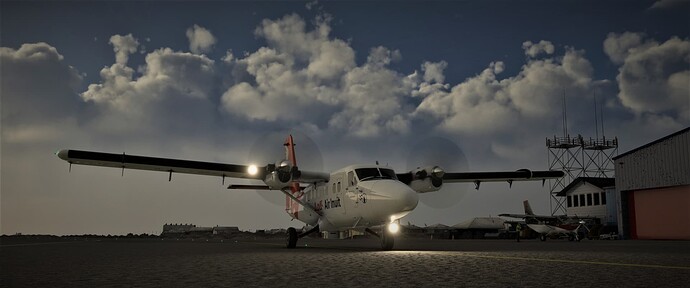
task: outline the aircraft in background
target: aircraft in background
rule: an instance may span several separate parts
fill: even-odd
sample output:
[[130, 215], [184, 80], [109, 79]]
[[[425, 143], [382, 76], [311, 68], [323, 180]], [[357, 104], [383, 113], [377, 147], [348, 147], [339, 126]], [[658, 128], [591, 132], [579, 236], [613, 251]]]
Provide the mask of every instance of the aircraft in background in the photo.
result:
[[[300, 233], [293, 227], [287, 229], [287, 248], [295, 248], [298, 239], [318, 231], [335, 232], [350, 230], [366, 231], [381, 239], [382, 250], [391, 250], [394, 245], [394, 237], [399, 231], [399, 219], [416, 209], [419, 199], [418, 193], [425, 193], [437, 191], [446, 183], [471, 182], [478, 189], [481, 182], [494, 181], [506, 181], [512, 186], [512, 181], [541, 180], [560, 178], [565, 174], [561, 171], [533, 171], [525, 169], [509, 172], [461, 172], [447, 173], [439, 166], [424, 166], [405, 173], [397, 173], [390, 167], [377, 165], [351, 165], [331, 173], [316, 171], [306, 171], [298, 168], [293, 138], [291, 134], [285, 141], [285, 159], [266, 166], [226, 164], [108, 153], [74, 150], [62, 150], [56, 153], [58, 157], [72, 164], [134, 169], [160, 171], [169, 173], [169, 182], [173, 173], [181, 173], [218, 176], [223, 178], [223, 184], [226, 177], [259, 180], [263, 185], [230, 185], [227, 189], [262, 190], [279, 190], [286, 196], [285, 210], [293, 219], [297, 219], [307, 224], [308, 230]], [[371, 229], [377, 229], [380, 233]]]
[[523, 203], [525, 214], [499, 214], [500, 217], [520, 218], [524, 219], [529, 228], [540, 234], [539, 238], [542, 241], [546, 241], [547, 237], [554, 235], [566, 235], [570, 241], [580, 241], [582, 237], [579, 232], [581, 227], [587, 229], [585, 225], [586, 220], [591, 220], [592, 218], [571, 217], [566, 215], [556, 215], [552, 216], [544, 215], [535, 215], [527, 199]]

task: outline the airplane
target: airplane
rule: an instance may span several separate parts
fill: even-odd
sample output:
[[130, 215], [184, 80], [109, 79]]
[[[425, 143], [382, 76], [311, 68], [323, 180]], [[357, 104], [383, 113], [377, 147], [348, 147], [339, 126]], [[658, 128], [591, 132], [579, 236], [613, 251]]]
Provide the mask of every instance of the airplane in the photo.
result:
[[[474, 183], [477, 190], [481, 182], [498, 181], [507, 181], [512, 188], [512, 181], [542, 180], [542, 186], [546, 180], [563, 177], [563, 171], [533, 171], [526, 169], [508, 172], [457, 172], [449, 173], [437, 166], [424, 166], [405, 173], [396, 173], [391, 167], [375, 164], [351, 165], [330, 173], [315, 171], [306, 171], [298, 168], [294, 139], [290, 134], [283, 143], [285, 150], [285, 159], [263, 166], [216, 163], [132, 155], [74, 150], [61, 150], [55, 153], [59, 158], [71, 164], [111, 167], [125, 169], [135, 169], [168, 172], [170, 182], [174, 173], [181, 173], [216, 176], [222, 177], [224, 184], [226, 177], [248, 179], [262, 181], [264, 185], [246, 185], [230, 184], [227, 189], [254, 190], [280, 190], [286, 197], [285, 211], [291, 217], [307, 224], [300, 234], [293, 226], [287, 229], [286, 248], [295, 248], [299, 239], [315, 232], [336, 232], [350, 230], [369, 233], [380, 239], [382, 250], [391, 250], [394, 245], [394, 238], [400, 229], [399, 220], [417, 207], [419, 200], [418, 194], [438, 191], [446, 183], [467, 182]], [[377, 233], [373, 228], [382, 233]]]
[[554, 235], [566, 235], [570, 241], [580, 241], [582, 236], [578, 233], [581, 227], [588, 228], [584, 225], [589, 218], [571, 217], [564, 215], [557, 215], [553, 216], [545, 215], [535, 215], [527, 199], [523, 203], [525, 214], [499, 214], [500, 217], [519, 218], [525, 219], [528, 227], [541, 235], [538, 237], [542, 241], [546, 241], [547, 237]]

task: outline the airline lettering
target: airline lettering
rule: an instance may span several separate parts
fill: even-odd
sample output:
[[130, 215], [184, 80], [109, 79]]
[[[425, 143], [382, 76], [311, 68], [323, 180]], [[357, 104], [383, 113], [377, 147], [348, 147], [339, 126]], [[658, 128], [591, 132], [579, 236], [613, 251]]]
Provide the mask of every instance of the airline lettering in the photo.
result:
[[328, 209], [341, 207], [341, 202], [339, 197], [336, 197], [336, 199], [328, 199], [324, 200], [324, 204], [325, 209]]

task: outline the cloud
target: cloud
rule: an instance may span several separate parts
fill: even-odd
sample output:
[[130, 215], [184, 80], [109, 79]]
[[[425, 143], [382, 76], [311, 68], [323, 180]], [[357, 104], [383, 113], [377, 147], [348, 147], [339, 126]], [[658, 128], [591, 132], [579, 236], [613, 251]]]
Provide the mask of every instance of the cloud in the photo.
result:
[[[150, 132], [161, 133], [172, 130], [200, 133], [197, 127], [203, 125], [210, 125], [214, 116], [214, 110], [211, 95], [215, 88], [215, 62], [204, 55], [176, 52], [169, 48], [160, 48], [146, 55], [145, 64], [135, 72], [121, 57], [112, 66], [103, 68], [100, 72], [101, 83], [88, 85], [88, 89], [80, 95], [84, 101], [95, 103], [102, 111], [91, 124], [99, 127], [104, 131], [113, 131], [113, 133], [122, 133], [138, 131], [145, 134]], [[136, 39], [129, 37], [128, 43], [135, 43]], [[115, 49], [117, 53], [121, 53], [122, 49]], [[120, 42], [113, 42], [114, 47]]]
[[111, 36], [109, 42], [113, 47], [113, 49], [116, 54], [116, 63], [121, 64], [126, 64], [128, 61], [129, 54], [132, 54], [136, 52], [139, 45], [139, 42], [130, 34], [123, 36], [119, 35], [115, 35]]
[[46, 43], [41, 43], [22, 44], [18, 50], [6, 47], [0, 47], [1, 81], [0, 93], [2, 97], [2, 123], [4, 129], [8, 125], [36, 123], [49, 123], [78, 111], [78, 90], [83, 78], [75, 68], [66, 64], [63, 57], [56, 48]]
[[553, 44], [549, 41], [541, 40], [540, 42], [534, 43], [530, 41], [523, 42], [522, 47], [525, 51], [525, 55], [529, 56], [533, 58], [537, 56], [542, 53], [550, 55], [554, 53], [555, 49]]
[[423, 63], [421, 68], [424, 73], [423, 78], [425, 82], [429, 82], [444, 83], [445, 77], [443, 73], [448, 64], [444, 60], [436, 63], [426, 61], [428, 62]]
[[[469, 78], [447, 91], [441, 88], [428, 90], [419, 94], [425, 94], [415, 113], [420, 117], [427, 114], [438, 120], [438, 128], [451, 133], [491, 133], [510, 130], [518, 122], [535, 121], [552, 118], [558, 112], [552, 107], [560, 107], [564, 88], [571, 96], [578, 97], [588, 94], [593, 84], [592, 79], [593, 69], [590, 62], [584, 57], [584, 52], [568, 47], [563, 57], [529, 60], [518, 74], [499, 81], [496, 76], [504, 71], [504, 62], [493, 62], [478, 75]], [[526, 50], [530, 50], [533, 46], [528, 46]], [[548, 43], [546, 40], [539, 43]], [[423, 84], [419, 87], [428, 87]]]
[[254, 121], [282, 122], [284, 126], [307, 122], [311, 127], [332, 128], [362, 137], [388, 132], [405, 133], [408, 128], [408, 120], [403, 108], [405, 102], [402, 98], [408, 93], [403, 84], [404, 76], [387, 68], [388, 64], [401, 59], [400, 52], [382, 47], [372, 48], [367, 58], [367, 62], [360, 66], [356, 66], [354, 50], [345, 41], [330, 38], [329, 15], [318, 17], [313, 30], [307, 30], [305, 21], [293, 13], [277, 20], [264, 20], [254, 33], [265, 40], [269, 45], [234, 61], [235, 68], [242, 74], [236, 78], [243, 80], [228, 88], [222, 96], [223, 107], [226, 112]]
[[626, 32], [621, 34], [611, 33], [610, 32], [604, 42], [604, 51], [614, 63], [618, 64], [622, 64], [629, 55], [630, 54], [630, 50], [640, 46], [645, 34], [637, 33]]
[[217, 41], [210, 31], [205, 28], [196, 24], [186, 30], [186, 35], [190, 43], [189, 44], [190, 51], [195, 54], [200, 54], [210, 52]]
[[605, 47], [622, 47], [627, 49], [611, 49], [606, 51], [613, 62], [622, 65], [616, 78], [620, 89], [618, 96], [622, 104], [636, 113], [653, 113], [674, 115], [681, 119], [690, 120], [690, 68], [690, 40], [674, 37], [662, 43], [647, 39], [642, 34], [626, 32], [622, 34], [609, 34], [605, 42]]

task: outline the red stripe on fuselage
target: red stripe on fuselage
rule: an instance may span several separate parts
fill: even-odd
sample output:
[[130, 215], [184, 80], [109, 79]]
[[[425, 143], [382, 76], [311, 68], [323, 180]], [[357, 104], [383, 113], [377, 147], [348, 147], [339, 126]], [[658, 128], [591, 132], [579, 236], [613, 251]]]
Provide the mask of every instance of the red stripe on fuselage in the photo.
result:
[[[286, 139], [284, 144], [286, 151], [286, 157], [290, 163], [292, 167], [297, 167], [297, 163], [296, 158], [294, 147], [295, 146], [292, 135], [289, 135]], [[290, 198], [291, 197], [286, 196], [286, 210], [296, 218], [298, 217], [298, 213], [299, 203]], [[291, 192], [293, 196], [297, 197], [296, 194], [300, 192], [300, 187], [298, 182], [293, 181], [290, 186], [291, 188]]]

